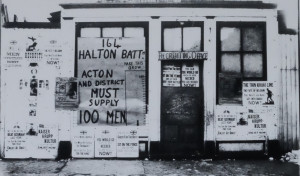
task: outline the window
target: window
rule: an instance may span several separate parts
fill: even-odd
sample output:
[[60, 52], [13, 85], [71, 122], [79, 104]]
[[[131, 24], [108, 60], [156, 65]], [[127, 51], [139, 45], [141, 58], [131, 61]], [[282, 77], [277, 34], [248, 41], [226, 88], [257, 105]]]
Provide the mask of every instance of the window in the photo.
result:
[[220, 22], [217, 26], [217, 79], [218, 89], [217, 94], [218, 100], [218, 104], [242, 104], [242, 81], [262, 81], [266, 79], [266, 64], [265, 23], [253, 22], [249, 23], [239, 22]]
[[[203, 51], [202, 27], [202, 23], [198, 22], [165, 22], [162, 26], [163, 42], [162, 51], [171, 51], [169, 52], [178, 51]], [[199, 72], [201, 67], [199, 63], [194, 61], [181, 61], [175, 60], [177, 61], [163, 61], [162, 66], [163, 78], [162, 82], [163, 87], [199, 87]]]
[[146, 124], [145, 114], [147, 113], [148, 91], [148, 22], [100, 22], [82, 23], [80, 22], [76, 24], [76, 39], [75, 68], [75, 77], [77, 77], [80, 89], [80, 101], [77, 121], [78, 125], [96, 124], [110, 126], [142, 126]]

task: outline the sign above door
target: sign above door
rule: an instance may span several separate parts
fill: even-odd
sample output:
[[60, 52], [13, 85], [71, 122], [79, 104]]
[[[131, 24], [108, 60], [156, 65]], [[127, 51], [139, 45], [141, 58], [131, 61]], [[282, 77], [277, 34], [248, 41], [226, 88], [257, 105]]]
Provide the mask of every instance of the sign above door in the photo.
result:
[[207, 60], [208, 56], [208, 52], [204, 51], [205, 52], [189, 51], [170, 51], [168, 52], [159, 52], [159, 60]]

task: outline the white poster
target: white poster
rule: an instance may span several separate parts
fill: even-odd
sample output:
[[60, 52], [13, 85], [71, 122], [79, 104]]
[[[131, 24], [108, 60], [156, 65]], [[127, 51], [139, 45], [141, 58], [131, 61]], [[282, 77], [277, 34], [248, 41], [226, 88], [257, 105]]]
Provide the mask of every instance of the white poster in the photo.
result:
[[182, 87], [199, 87], [199, 64], [197, 63], [190, 64], [184, 63], [182, 66]]
[[32, 153], [34, 154], [36, 158], [56, 158], [58, 149], [58, 145], [59, 141], [58, 136], [58, 125], [56, 124], [38, 124], [37, 132], [36, 145], [37, 143], [36, 150]]
[[275, 105], [275, 101], [276, 101], [274, 98], [276, 94], [275, 93], [275, 86], [273, 82], [270, 82], [260, 81], [258, 82], [243, 82], [243, 105], [248, 107], [259, 106], [270, 106]]
[[139, 157], [139, 138], [137, 132], [137, 128], [123, 128], [117, 130], [117, 157], [120, 158], [135, 158]]
[[96, 128], [95, 133], [95, 157], [104, 158], [110, 158], [118, 156], [116, 154], [117, 148], [116, 150], [117, 142], [117, 137], [116, 128], [108, 127], [104, 127], [106, 128]]
[[163, 68], [163, 86], [170, 87], [180, 87], [181, 79], [180, 66], [178, 65], [164, 65]]
[[72, 131], [72, 157], [81, 158], [94, 158], [94, 129], [92, 128], [74, 128]]
[[25, 158], [29, 157], [29, 154], [27, 146], [26, 123], [16, 123], [14, 124], [6, 124], [5, 139], [5, 158]]

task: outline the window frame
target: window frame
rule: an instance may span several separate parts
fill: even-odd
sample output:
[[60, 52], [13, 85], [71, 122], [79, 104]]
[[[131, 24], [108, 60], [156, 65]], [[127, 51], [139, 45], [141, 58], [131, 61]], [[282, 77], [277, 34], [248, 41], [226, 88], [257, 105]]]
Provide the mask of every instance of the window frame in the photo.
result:
[[[183, 48], [183, 28], [186, 27], [200, 27], [201, 31], [200, 36], [201, 36], [200, 47], [199, 53], [200, 52], [204, 51], [204, 22], [202, 21], [162, 21], [161, 28], [161, 51], [169, 52], [164, 50], [164, 29], [169, 28], [181, 28], [181, 50], [177, 52], [184, 52]], [[193, 60], [165, 60], [161, 61], [161, 71], [163, 71], [163, 66], [171, 61], [173, 63], [179, 64], [180, 66], [180, 86], [177, 88], [184, 88], [182, 85], [182, 79], [181, 81], [182, 75], [182, 66], [183, 62], [193, 62]], [[166, 87], [168, 86], [163, 86], [163, 76], [161, 76], [161, 87]], [[199, 61], [195, 61], [198, 62], [199, 70], [200, 71], [201, 63], [200, 65]], [[199, 77], [199, 81], [203, 79], [202, 78], [200, 79]], [[201, 86], [200, 84], [199, 82], [199, 86]], [[164, 72], [160, 73], [163, 74], [163, 73]], [[200, 77], [200, 72], [199, 74]]]
[[205, 50], [204, 49], [204, 22], [200, 21], [175, 21], [177, 22], [171, 21], [163, 21], [161, 25], [161, 51], [165, 51], [164, 48], [164, 29], [167, 28], [176, 28], [180, 27], [181, 29], [181, 50], [178, 52], [182, 51], [181, 52], [185, 51], [183, 49], [183, 28], [186, 27], [200, 27], [201, 29], [201, 38], [200, 45], [201, 43], [200, 50], [201, 51]]
[[[217, 22], [216, 37], [216, 83], [217, 87], [216, 94], [216, 101], [218, 105], [227, 104], [237, 104], [235, 103], [220, 103], [219, 100], [219, 91], [220, 85], [219, 81], [220, 77], [219, 74], [221, 74], [230, 77], [234, 77], [238, 78], [241, 77], [242, 81], [266, 81], [267, 79], [267, 45], [266, 38], [267, 40], [266, 31], [266, 22], [256, 22], [251, 21], [247, 22], [233, 22], [231, 21], [227, 22], [221, 21], [223, 22]], [[221, 28], [223, 28], [224, 27], [232, 27], [240, 29], [240, 50], [238, 51], [221, 51]], [[262, 51], [244, 51], [243, 46], [243, 41], [244, 43], [243, 36], [243, 32], [244, 28], [254, 28], [256, 27], [261, 28], [262, 30]], [[246, 54], [262, 54], [262, 69], [263, 74], [262, 77], [245, 77], [244, 74], [244, 55]], [[221, 58], [223, 53], [234, 54], [239, 54], [240, 56], [240, 63], [241, 73], [226, 73], [222, 72]]]
[[122, 37], [124, 37], [124, 29], [127, 27], [140, 27], [144, 29], [145, 45], [145, 56], [146, 56], [145, 60], [146, 66], [145, 64], [146, 82], [145, 88], [146, 90], [146, 114], [148, 114], [149, 94], [149, 22], [141, 21], [130, 22], [124, 21], [118, 21], [114, 22], [76, 22], [75, 25], [75, 51], [74, 49], [75, 54], [74, 61], [75, 59], [74, 66], [74, 77], [78, 77], [78, 72], [77, 68], [78, 68], [77, 58], [78, 52], [77, 54], [78, 48], [78, 38], [81, 37], [81, 29], [84, 28], [101, 28], [100, 33], [101, 31], [100, 38], [103, 37], [103, 32], [102, 28], [109, 28], [118, 27], [122, 28]]

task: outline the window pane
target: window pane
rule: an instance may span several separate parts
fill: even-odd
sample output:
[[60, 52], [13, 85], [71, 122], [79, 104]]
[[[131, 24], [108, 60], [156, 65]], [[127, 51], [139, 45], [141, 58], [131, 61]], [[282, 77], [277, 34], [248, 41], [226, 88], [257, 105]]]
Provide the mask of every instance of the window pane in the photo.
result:
[[144, 29], [140, 27], [126, 27], [124, 30], [124, 37], [144, 37]]
[[103, 37], [122, 37], [122, 28], [118, 27], [120, 28], [105, 28], [101, 29], [103, 30]]
[[238, 54], [222, 54], [221, 59], [221, 72], [226, 73], [241, 73], [241, 68], [240, 55]]
[[79, 36], [84, 37], [100, 37], [101, 31], [101, 29], [99, 28], [82, 28], [81, 31], [81, 35]]
[[181, 32], [181, 28], [165, 28], [164, 31], [164, 50], [167, 51], [181, 51], [181, 37], [182, 39]]
[[201, 45], [201, 28], [199, 27], [187, 27], [183, 28], [183, 50], [186, 51], [200, 51]]
[[221, 50], [224, 51], [239, 51], [240, 49], [241, 44], [240, 41], [240, 29], [236, 28], [223, 27], [222, 29], [221, 27]]
[[248, 51], [262, 51], [262, 44], [263, 34], [262, 29], [258, 28], [245, 28], [243, 32], [243, 50]]
[[237, 76], [230, 75], [226, 74], [219, 74], [219, 104], [242, 104], [242, 81], [241, 77]]
[[244, 57], [244, 77], [262, 77], [263, 75], [263, 61], [262, 54], [245, 54]]

